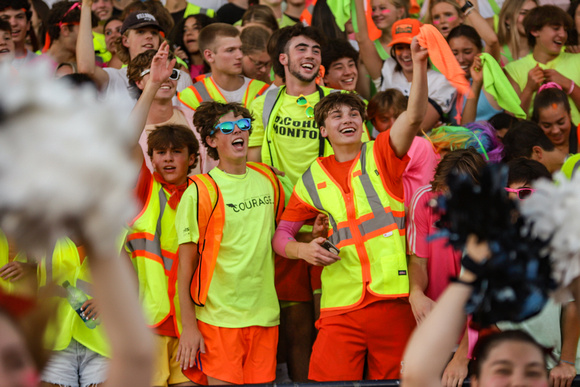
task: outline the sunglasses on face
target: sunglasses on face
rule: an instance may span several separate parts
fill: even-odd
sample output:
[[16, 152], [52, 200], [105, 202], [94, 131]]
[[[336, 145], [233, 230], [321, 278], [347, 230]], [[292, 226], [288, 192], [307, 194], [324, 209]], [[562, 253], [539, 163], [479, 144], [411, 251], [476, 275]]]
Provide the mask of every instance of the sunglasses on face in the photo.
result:
[[[172, 71], [171, 75], [169, 77], [170, 80], [174, 80], [175, 81], [179, 80], [180, 76], [180, 72], [179, 70], [174, 68]], [[142, 77], [146, 76], [145, 75], [150, 73], [150, 69], [145, 69], [147, 70], [142, 71], [140, 75]]]
[[217, 124], [214, 128], [210, 133], [210, 136], [216, 132], [216, 129], [219, 129], [222, 133], [227, 135], [232, 133], [237, 125], [240, 130], [245, 131], [251, 129], [251, 120], [248, 118], [243, 118], [236, 121], [228, 121]]
[[305, 107], [305, 113], [308, 118], [313, 118], [314, 116], [314, 109], [313, 107], [302, 94], [297, 99], [296, 101], [297, 105], [304, 107]]
[[523, 200], [529, 197], [532, 193], [536, 191], [535, 189], [531, 188], [527, 188], [527, 187], [515, 189], [509, 188], [506, 187], [505, 189], [507, 192], [516, 193], [519, 200]]

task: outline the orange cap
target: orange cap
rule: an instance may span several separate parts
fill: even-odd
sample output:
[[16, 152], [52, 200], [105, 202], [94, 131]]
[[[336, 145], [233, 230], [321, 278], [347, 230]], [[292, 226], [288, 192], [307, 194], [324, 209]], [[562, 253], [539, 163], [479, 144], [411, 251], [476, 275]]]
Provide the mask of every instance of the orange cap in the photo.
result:
[[392, 29], [392, 40], [387, 46], [392, 46], [396, 44], [411, 44], [413, 37], [419, 34], [420, 26], [421, 28], [422, 24], [418, 19], [405, 18], [397, 21], [393, 24]]

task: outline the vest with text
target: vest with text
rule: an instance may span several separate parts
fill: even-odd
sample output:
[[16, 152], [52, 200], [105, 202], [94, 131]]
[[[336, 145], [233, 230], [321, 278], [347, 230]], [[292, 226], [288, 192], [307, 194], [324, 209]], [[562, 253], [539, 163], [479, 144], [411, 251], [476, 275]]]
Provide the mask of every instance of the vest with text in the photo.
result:
[[[199, 262], [194, 274], [190, 286], [191, 298], [197, 306], [204, 306], [206, 301], [222, 238], [225, 221], [225, 213], [224, 202], [218, 186], [209, 174], [202, 174], [191, 177], [197, 189], [198, 197], [198, 215], [199, 237], [198, 246]], [[248, 162], [247, 166], [265, 176], [273, 186], [274, 192], [275, 213], [276, 225], [284, 210], [285, 195], [280, 182], [270, 167], [262, 163]]]

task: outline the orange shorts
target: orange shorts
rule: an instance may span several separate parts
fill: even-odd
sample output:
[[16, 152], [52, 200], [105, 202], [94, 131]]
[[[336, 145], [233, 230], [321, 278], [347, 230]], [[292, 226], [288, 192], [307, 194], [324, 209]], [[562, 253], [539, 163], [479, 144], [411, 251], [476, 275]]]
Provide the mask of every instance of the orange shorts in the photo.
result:
[[314, 291], [321, 288], [321, 282], [320, 278], [323, 267], [311, 265], [303, 260], [294, 260], [276, 256], [275, 267], [275, 283], [278, 299], [282, 301], [307, 302], [312, 301]]
[[198, 367], [207, 376], [218, 380], [236, 384], [260, 384], [274, 382], [276, 375], [276, 360], [278, 337], [278, 327], [267, 327], [253, 326], [242, 328], [223, 328], [214, 326], [198, 321], [198, 327], [204, 338], [205, 346], [205, 354], [199, 353]]
[[317, 321], [316, 325], [319, 330], [312, 352], [309, 371], [309, 379], [316, 381], [350, 381], [364, 379], [365, 359], [369, 368], [365, 379], [374, 380], [399, 379], [402, 366], [402, 358], [405, 347], [416, 324], [410, 305], [406, 299], [394, 299], [374, 302], [364, 308], [339, 315], [321, 318]]

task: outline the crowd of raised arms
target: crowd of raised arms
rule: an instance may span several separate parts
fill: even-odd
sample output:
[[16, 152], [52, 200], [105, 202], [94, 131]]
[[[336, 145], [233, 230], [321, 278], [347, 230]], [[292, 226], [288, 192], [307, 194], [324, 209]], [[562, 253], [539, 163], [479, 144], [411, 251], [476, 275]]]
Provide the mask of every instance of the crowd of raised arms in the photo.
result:
[[[461, 386], [464, 380], [478, 386], [571, 386], [580, 366], [579, 279], [572, 283], [567, 299], [547, 302], [540, 313], [522, 322], [502, 321], [483, 328], [464, 311], [481, 266], [498, 251], [472, 234], [463, 249], [456, 249], [439, 227], [441, 214], [432, 202], [450, 190], [449, 176], [461, 176], [483, 185], [482, 172], [492, 164], [505, 163], [509, 171], [501, 191], [518, 205], [534, 197], [536, 179], [575, 178], [580, 141], [580, 0], [323, 0], [82, 0], [0, 0], [0, 64], [16, 75], [44, 68], [75, 90], [90, 90], [97, 102], [114, 98], [127, 105], [125, 126], [135, 164], [134, 194], [137, 210], [119, 239], [119, 258], [100, 260], [93, 244], [80, 237], [63, 237], [42, 255], [31, 254], [5, 231], [0, 233], [0, 386], [176, 386], [402, 379], [405, 386]], [[468, 255], [469, 265], [462, 266], [462, 255]], [[488, 208], [490, 218], [499, 210]]]

